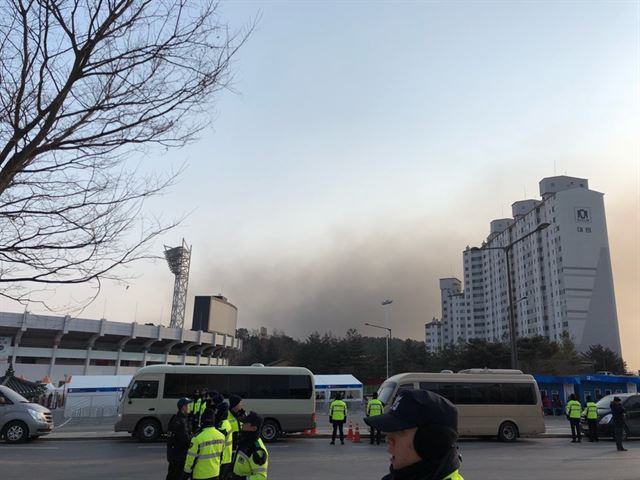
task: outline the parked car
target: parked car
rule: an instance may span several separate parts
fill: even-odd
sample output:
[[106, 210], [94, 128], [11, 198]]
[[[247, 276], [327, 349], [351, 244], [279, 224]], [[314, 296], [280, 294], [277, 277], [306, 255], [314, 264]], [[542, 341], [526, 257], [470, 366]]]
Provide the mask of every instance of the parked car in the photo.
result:
[[54, 428], [51, 411], [48, 409], [36, 403], [31, 403], [26, 399], [6, 386], [0, 386], [0, 437], [2, 437], [9, 443], [19, 443], [24, 442], [36, 437], [50, 433]]
[[[634, 393], [617, 393], [615, 394], [607, 395], [597, 402], [598, 428], [598, 432], [599, 436], [612, 437], [614, 432], [611, 413], [610, 404], [616, 396], [620, 398], [622, 405], [626, 411], [626, 422], [624, 434], [624, 438], [633, 437], [640, 437], [640, 394]], [[585, 416], [581, 417], [581, 428], [584, 434], [588, 436], [588, 426]]]

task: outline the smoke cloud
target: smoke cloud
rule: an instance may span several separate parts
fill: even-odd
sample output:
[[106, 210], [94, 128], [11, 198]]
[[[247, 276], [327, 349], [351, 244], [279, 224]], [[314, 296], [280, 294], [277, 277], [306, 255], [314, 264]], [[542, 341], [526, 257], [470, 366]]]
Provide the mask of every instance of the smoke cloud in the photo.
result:
[[364, 322], [385, 325], [385, 313], [380, 301], [387, 298], [394, 299], [388, 314], [394, 337], [423, 339], [424, 335], [424, 324], [440, 314], [438, 277], [454, 275], [461, 270], [461, 252], [466, 244], [464, 240], [434, 227], [432, 222], [426, 222], [422, 219], [369, 228], [365, 233], [347, 227], [336, 229], [323, 245], [310, 245], [305, 249], [281, 249], [277, 252], [266, 252], [255, 257], [212, 265], [210, 269], [198, 268], [209, 273], [193, 279], [194, 290], [205, 290], [220, 285], [220, 279], [224, 279], [224, 293], [239, 309], [239, 326], [251, 329], [264, 326], [271, 330], [275, 328], [297, 338], [304, 338], [313, 331], [328, 332], [341, 336], [350, 328], [357, 328], [361, 333], [373, 336], [385, 333], [380, 330], [366, 326]]

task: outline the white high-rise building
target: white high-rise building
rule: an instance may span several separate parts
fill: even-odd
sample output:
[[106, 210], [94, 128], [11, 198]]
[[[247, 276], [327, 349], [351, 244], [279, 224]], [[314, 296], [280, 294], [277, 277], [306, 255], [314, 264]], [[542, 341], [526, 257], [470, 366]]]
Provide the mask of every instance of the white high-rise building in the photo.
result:
[[[519, 200], [512, 205], [513, 218], [497, 219], [490, 222], [490, 234], [480, 247], [467, 248], [463, 253], [464, 271], [464, 291], [460, 280], [453, 278], [441, 279], [442, 314], [440, 320], [435, 319], [425, 325], [425, 342], [427, 350], [435, 351], [446, 345], [455, 344], [475, 338], [497, 341], [509, 339], [509, 304], [505, 247], [513, 245], [508, 252], [511, 269], [512, 298], [517, 337], [542, 335], [557, 341], [566, 331], [580, 350], [585, 350], [592, 344], [602, 344], [620, 354], [620, 342], [606, 223], [603, 194], [589, 189], [587, 179], [564, 176], [544, 178], [540, 183], [541, 200]], [[544, 223], [550, 224], [547, 228], [536, 231]]]

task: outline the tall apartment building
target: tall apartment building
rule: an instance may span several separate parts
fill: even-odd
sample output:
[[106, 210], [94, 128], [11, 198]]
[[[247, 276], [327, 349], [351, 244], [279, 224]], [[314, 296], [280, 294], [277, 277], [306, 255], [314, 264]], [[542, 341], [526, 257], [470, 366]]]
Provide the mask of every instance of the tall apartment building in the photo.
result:
[[[542, 335], [557, 341], [566, 331], [581, 351], [593, 344], [601, 344], [620, 353], [620, 342], [604, 205], [603, 194], [589, 189], [587, 179], [564, 176], [543, 178], [539, 183], [541, 199], [522, 200], [512, 204], [512, 218], [497, 219], [490, 222], [490, 234], [479, 247], [468, 247], [463, 251], [464, 283], [455, 278], [440, 279], [442, 319], [435, 319], [425, 325], [425, 344], [428, 351], [435, 351], [446, 345], [456, 344], [474, 338], [497, 341], [509, 339], [509, 304], [505, 247], [518, 241], [509, 251], [511, 271], [512, 295], [517, 337]], [[550, 225], [518, 242], [545, 222]]]

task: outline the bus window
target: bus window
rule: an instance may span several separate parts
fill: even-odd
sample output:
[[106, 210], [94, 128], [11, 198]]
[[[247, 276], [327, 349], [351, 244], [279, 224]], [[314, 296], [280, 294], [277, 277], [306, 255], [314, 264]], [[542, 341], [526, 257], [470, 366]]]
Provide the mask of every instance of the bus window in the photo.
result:
[[137, 380], [133, 385], [128, 395], [129, 398], [157, 398], [158, 394], [158, 388], [159, 382], [155, 380]]
[[250, 376], [246, 375], [229, 375], [229, 391], [234, 394], [238, 395], [242, 398], [249, 398], [250, 385], [251, 381]]
[[502, 389], [502, 385], [498, 383], [490, 384], [486, 385], [487, 391], [488, 404], [502, 404], [503, 400]]
[[517, 405], [536, 405], [537, 401], [535, 393], [534, 388], [531, 384], [526, 384], [514, 384], [517, 394]]
[[435, 393], [437, 393], [438, 389], [438, 384], [433, 382], [420, 382], [419, 384], [419, 388], [425, 390], [431, 391]]
[[471, 383], [459, 383], [455, 385], [455, 393], [456, 403], [464, 405], [465, 404], [472, 405], [487, 404], [485, 386], [481, 384]]
[[250, 394], [245, 398], [266, 399], [281, 399], [288, 398], [289, 388], [289, 377], [284, 375], [251, 375]]
[[393, 394], [396, 388], [397, 384], [390, 382], [385, 382], [378, 391], [378, 398], [383, 404], [387, 405], [391, 402]]
[[307, 399], [311, 397], [312, 391], [311, 378], [307, 376], [301, 375], [290, 376], [289, 398], [300, 399]]

